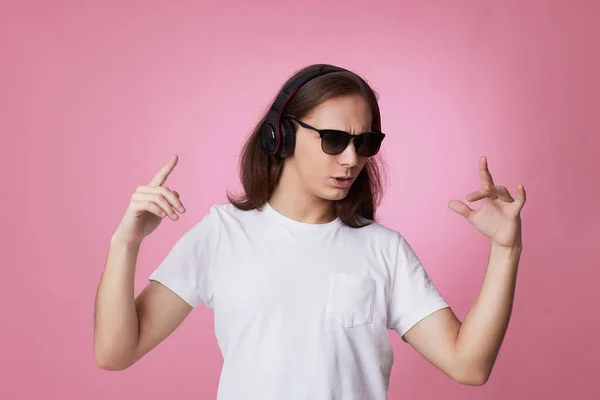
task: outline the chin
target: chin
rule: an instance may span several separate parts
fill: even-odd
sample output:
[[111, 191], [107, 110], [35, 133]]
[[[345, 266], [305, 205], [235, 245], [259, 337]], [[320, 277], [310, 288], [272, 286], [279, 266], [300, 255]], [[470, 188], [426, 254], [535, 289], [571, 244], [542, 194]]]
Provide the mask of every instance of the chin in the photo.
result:
[[329, 188], [326, 190], [322, 191], [319, 195], [319, 197], [325, 200], [332, 201], [338, 201], [343, 199], [348, 195], [349, 189], [333, 188]]

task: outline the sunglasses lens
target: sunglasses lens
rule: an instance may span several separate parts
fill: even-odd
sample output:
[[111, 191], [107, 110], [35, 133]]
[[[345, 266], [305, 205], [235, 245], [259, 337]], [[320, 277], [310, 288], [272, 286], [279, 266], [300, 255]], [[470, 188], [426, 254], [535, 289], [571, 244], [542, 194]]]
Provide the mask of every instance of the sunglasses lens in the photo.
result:
[[366, 133], [361, 136], [361, 140], [356, 142], [357, 148], [357, 155], [364, 157], [369, 157], [377, 154], [380, 148], [382, 142], [383, 136], [380, 134], [372, 132], [374, 133]]
[[[347, 132], [332, 130], [323, 131], [322, 140], [322, 148], [324, 152], [331, 155], [335, 155], [339, 154], [345, 150], [351, 138], [351, 137]], [[357, 154], [362, 157], [369, 157], [377, 154], [380, 148], [384, 135], [376, 132], [370, 132], [357, 136], [353, 136], [354, 143], [356, 147]]]
[[331, 155], [335, 155], [341, 153], [347, 146], [349, 142], [350, 138], [348, 135], [343, 132], [331, 130], [323, 131], [322, 140], [322, 148], [324, 152]]

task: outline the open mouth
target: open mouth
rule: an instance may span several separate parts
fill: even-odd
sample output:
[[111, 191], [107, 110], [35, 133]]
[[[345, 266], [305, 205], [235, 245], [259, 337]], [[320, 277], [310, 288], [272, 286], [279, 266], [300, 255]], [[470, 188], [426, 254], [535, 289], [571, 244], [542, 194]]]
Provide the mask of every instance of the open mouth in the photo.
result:
[[352, 183], [353, 179], [352, 177], [333, 177], [332, 180], [335, 186], [340, 187], [347, 187]]

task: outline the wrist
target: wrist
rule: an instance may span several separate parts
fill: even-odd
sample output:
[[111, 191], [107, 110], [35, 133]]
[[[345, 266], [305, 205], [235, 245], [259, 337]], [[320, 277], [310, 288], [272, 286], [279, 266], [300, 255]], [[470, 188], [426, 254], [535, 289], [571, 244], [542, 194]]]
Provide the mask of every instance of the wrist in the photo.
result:
[[139, 249], [141, 245], [141, 241], [137, 242], [135, 242], [127, 241], [121, 238], [115, 233], [111, 236], [110, 241], [110, 243], [111, 247], [115, 246], [129, 249], [134, 250], [135, 250]]
[[522, 251], [523, 247], [522, 243], [520, 243], [520, 242], [510, 246], [505, 246], [492, 242], [490, 242], [490, 248], [494, 253], [501, 254], [508, 256], [520, 255]]

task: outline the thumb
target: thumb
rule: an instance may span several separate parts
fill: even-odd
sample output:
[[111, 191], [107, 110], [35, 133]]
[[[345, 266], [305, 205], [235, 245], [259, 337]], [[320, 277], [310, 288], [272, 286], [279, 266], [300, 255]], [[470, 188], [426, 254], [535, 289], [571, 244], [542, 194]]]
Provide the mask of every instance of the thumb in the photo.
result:
[[469, 217], [474, 210], [469, 207], [464, 203], [458, 200], [451, 200], [448, 204], [449, 208], [465, 218], [469, 218]]

